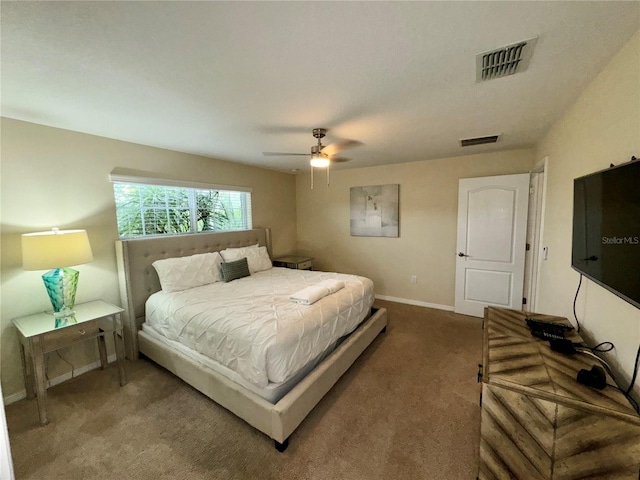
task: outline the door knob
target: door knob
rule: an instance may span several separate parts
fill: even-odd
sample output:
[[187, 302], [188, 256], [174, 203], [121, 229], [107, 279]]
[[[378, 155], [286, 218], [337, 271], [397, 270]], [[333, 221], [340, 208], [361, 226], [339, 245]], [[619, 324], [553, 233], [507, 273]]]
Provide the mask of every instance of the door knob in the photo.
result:
[[470, 256], [463, 253], [464, 252], [459, 252], [458, 255], [460, 257], [468, 257]]

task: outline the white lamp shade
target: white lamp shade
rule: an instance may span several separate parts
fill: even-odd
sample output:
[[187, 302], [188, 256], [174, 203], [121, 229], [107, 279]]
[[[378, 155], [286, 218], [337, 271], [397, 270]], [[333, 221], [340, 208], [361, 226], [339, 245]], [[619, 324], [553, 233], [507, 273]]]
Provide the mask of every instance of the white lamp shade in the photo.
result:
[[46, 232], [39, 232], [22, 235], [22, 257], [24, 270], [46, 270], [82, 264], [92, 261], [93, 257], [86, 230], [62, 230], [54, 229]]
[[330, 162], [328, 158], [326, 157], [321, 156], [321, 154], [317, 154], [319, 155], [313, 155], [310, 161], [310, 165], [313, 167], [320, 168], [324, 168], [328, 166]]

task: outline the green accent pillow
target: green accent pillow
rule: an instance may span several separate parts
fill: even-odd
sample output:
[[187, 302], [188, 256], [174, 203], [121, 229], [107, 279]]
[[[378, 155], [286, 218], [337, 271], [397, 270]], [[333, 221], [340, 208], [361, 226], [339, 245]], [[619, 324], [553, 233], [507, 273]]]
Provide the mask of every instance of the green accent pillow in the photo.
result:
[[247, 258], [244, 257], [238, 260], [230, 262], [223, 262], [220, 264], [220, 268], [222, 280], [226, 283], [240, 278], [246, 277], [250, 275]]

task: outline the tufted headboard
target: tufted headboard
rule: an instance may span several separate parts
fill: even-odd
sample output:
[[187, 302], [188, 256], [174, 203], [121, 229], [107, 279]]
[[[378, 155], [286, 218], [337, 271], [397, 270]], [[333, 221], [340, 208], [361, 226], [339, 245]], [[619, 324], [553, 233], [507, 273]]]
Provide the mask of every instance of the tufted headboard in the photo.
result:
[[125, 310], [123, 324], [124, 336], [127, 358], [134, 359], [138, 356], [137, 332], [144, 321], [145, 313], [145, 303], [148, 297], [161, 289], [158, 277], [152, 263], [159, 259], [179, 257], [202, 253], [220, 251], [230, 247], [240, 247], [258, 244], [267, 247], [270, 256], [272, 256], [270, 229], [254, 229], [253, 230], [194, 234], [122, 240], [116, 242], [116, 253], [122, 306]]

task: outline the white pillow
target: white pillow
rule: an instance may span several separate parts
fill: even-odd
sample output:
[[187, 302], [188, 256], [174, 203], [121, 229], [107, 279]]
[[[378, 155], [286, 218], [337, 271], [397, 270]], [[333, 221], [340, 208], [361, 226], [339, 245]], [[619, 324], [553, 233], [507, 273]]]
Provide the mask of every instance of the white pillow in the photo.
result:
[[228, 262], [238, 260], [242, 258], [247, 258], [249, 269], [251, 274], [272, 268], [272, 263], [265, 246], [256, 246], [237, 248], [229, 248], [220, 252], [225, 262]]
[[153, 262], [153, 265], [157, 272], [163, 292], [173, 292], [204, 285], [216, 282], [221, 280], [219, 266], [222, 262], [222, 258], [218, 252], [198, 254], [189, 256], [164, 259]]

